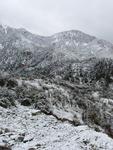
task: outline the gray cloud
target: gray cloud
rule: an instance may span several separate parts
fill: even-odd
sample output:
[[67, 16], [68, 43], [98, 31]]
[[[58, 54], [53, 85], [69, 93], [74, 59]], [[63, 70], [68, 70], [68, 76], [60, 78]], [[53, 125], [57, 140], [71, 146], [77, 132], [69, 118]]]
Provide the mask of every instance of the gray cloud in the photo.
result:
[[113, 0], [3, 0], [1, 1], [0, 2], [0, 23], [9, 25], [15, 27], [23, 27], [34, 33], [44, 35], [50, 35], [61, 31], [73, 29], [80, 30], [87, 33], [107, 40], [113, 42], [113, 15]]

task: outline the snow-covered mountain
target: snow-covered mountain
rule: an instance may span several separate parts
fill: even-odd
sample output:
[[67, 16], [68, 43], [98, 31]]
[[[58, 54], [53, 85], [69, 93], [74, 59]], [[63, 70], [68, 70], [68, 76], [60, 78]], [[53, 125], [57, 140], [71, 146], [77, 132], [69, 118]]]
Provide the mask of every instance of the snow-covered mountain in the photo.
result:
[[[47, 47], [51, 48], [51, 47], [56, 51], [60, 52], [64, 54], [66, 53], [65, 50], [67, 49], [71, 51], [69, 52], [78, 53], [78, 52], [80, 53], [82, 49], [85, 49], [84, 52], [86, 51], [91, 53], [92, 55], [96, 56], [97, 51], [98, 53], [103, 50], [103, 51], [108, 50], [109, 53], [109, 50], [112, 54], [113, 45], [110, 43], [103, 40], [97, 39], [96, 37], [92, 36], [89, 35], [77, 30], [73, 30], [61, 32], [48, 37], [41, 36], [37, 35], [35, 35], [22, 28], [18, 29], [13, 28], [6, 26], [4, 26], [0, 25], [0, 39], [1, 47], [4, 48], [10, 41], [10, 45], [11, 43], [12, 47], [19, 48], [27, 49], [33, 50], [33, 46], [40, 47]], [[90, 47], [90, 52], [89, 50]], [[93, 50], [96, 49], [95, 51]], [[79, 59], [81, 59], [80, 57]], [[83, 54], [84, 56], [84, 53]]]
[[113, 57], [113, 45], [110, 43], [103, 40], [97, 39], [97, 38], [84, 33], [80, 31], [72, 30], [70, 31], [63, 32], [53, 35], [52, 38], [52, 45], [54, 45], [54, 50], [59, 53], [63, 53], [68, 59], [71, 58], [76, 59], [74, 58], [80, 59], [84, 59], [92, 57]]
[[80, 31], [74, 30], [67, 31], [55, 34], [51, 36], [46, 37], [32, 34], [24, 29], [17, 29], [5, 26], [0, 25], [0, 55], [1, 53], [0, 60], [0, 66], [7, 65], [9, 66], [14, 64], [15, 63], [19, 62], [20, 63], [16, 66], [20, 65], [20, 66], [24, 65], [29, 66], [39, 65], [44, 66], [54, 62], [58, 62], [65, 61], [74, 60], [78, 59], [81, 60], [93, 57], [109, 57], [113, 58], [113, 44], [110, 43], [104, 40], [101, 40], [93, 36], [91, 36]]
[[23, 29], [17, 29], [6, 26], [0, 25], [0, 121], [0, 149], [17, 150], [46, 149], [59, 150], [59, 148], [64, 149], [76, 150], [97, 149], [102, 150], [106, 149], [113, 150], [113, 80], [113, 58], [113, 48], [113, 44], [76, 30], [72, 30], [59, 33], [46, 37], [33, 34]]

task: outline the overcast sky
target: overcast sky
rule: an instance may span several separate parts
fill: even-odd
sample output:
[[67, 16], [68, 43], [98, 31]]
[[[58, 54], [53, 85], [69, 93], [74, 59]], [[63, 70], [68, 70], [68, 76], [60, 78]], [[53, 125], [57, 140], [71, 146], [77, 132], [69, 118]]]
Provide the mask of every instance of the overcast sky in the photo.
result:
[[57, 32], [74, 29], [83, 31], [84, 32], [107, 40], [113, 42], [113, 0], [0, 0], [0, 23], [12, 26], [13, 27], [23, 27], [34, 33], [42, 35], [51, 35]]

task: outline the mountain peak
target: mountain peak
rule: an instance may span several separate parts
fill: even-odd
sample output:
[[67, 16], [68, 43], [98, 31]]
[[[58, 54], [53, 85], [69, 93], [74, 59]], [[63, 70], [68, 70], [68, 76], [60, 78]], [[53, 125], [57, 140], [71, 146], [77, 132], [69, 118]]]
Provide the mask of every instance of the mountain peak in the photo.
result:
[[83, 36], [83, 35], [92, 37], [96, 38], [96, 37], [89, 35], [79, 30], [76, 30], [72, 29], [74, 30], [69, 30], [61, 32], [59, 32], [53, 35], [53, 36], [56, 35], [68, 35], [66, 36], [73, 35], [74, 36], [79, 35]]
[[9, 27], [8, 26], [4, 24], [0, 24], [0, 27], [5, 28]]
[[94, 38], [96, 37], [87, 34], [81, 31], [77, 30], [70, 30], [66, 31], [57, 33], [52, 36], [55, 40], [56, 38], [56, 41], [62, 41], [60, 40], [69, 41], [67, 40], [72, 41], [70, 40], [82, 43], [88, 43], [97, 38]]

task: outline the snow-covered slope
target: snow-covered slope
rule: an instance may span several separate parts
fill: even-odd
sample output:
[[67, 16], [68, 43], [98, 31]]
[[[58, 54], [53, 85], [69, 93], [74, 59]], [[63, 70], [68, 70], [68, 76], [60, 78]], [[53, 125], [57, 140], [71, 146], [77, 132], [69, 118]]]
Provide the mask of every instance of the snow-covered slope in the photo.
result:
[[42, 113], [38, 110], [36, 110], [30, 107], [20, 106], [16, 107], [18, 108], [6, 109], [0, 107], [0, 146], [4, 146], [5, 145], [6, 147], [10, 146], [12, 150], [30, 150], [30, 148], [35, 148], [32, 150], [38, 150], [36, 149], [45, 150], [96, 150], [112, 150], [113, 148], [113, 139], [110, 138], [106, 135], [102, 133], [97, 132], [85, 125], [80, 126], [76, 127], [72, 125], [67, 122], [62, 123], [62, 122], [57, 120], [52, 116], [48, 116]]

